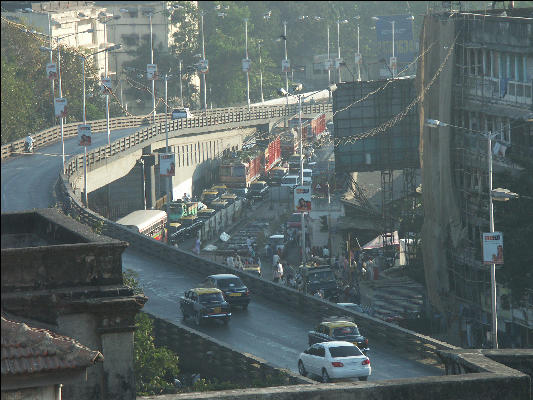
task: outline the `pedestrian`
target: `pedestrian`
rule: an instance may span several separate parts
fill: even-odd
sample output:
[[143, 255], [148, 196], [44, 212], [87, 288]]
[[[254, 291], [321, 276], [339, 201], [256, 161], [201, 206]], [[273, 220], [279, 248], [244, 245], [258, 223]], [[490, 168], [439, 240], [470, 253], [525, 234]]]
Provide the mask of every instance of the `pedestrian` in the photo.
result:
[[195, 244], [194, 251], [198, 256], [200, 253], [200, 249], [201, 241], [199, 237], [197, 237]]
[[234, 268], [235, 268], [235, 266], [234, 259], [232, 255], [230, 255], [229, 257], [228, 255], [226, 262], [229, 267]]
[[329, 248], [328, 250], [327, 246], [324, 246], [322, 250], [322, 254], [323, 258], [329, 258]]
[[272, 260], [272, 266], [275, 267], [280, 259], [280, 256], [278, 254], [274, 254]]
[[274, 274], [274, 282], [278, 283], [283, 277], [283, 267], [280, 260], [279, 262], [279, 259], [274, 269], [273, 276]]
[[235, 259], [235, 268], [243, 270], [243, 266], [241, 258], [239, 254], [237, 252]]

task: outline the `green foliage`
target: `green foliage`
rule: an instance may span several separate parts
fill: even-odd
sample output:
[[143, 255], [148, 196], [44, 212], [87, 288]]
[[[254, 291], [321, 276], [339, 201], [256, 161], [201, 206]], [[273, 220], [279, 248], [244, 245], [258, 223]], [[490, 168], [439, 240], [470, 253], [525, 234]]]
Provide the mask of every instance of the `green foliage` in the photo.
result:
[[92, 229], [94, 233], [98, 234], [102, 234], [103, 229], [104, 225], [104, 222], [101, 220], [99, 220], [92, 225]]
[[524, 197], [503, 202], [494, 202], [495, 230], [503, 232], [504, 244], [504, 265], [502, 269], [497, 271], [497, 279], [499, 283], [506, 283], [512, 291], [512, 301], [516, 306], [525, 293], [525, 289], [533, 287], [533, 274], [531, 270], [533, 263], [533, 255], [530, 242], [533, 235], [533, 168], [525, 168], [517, 178], [507, 174], [495, 175], [493, 187], [503, 187]]
[[153, 330], [153, 322], [146, 314], [141, 312], [136, 315], [136, 327], [134, 345], [134, 365], [137, 395], [141, 396], [152, 395], [156, 395], [168, 393], [175, 393], [176, 389], [172, 381], [179, 375], [178, 356], [165, 347], [156, 347], [154, 343]]
[[[4, 144], [58, 124], [58, 120], [53, 115], [53, 99], [51, 93], [51, 82], [47, 79], [45, 71], [46, 65], [49, 61], [49, 53], [40, 52], [39, 47], [43, 45], [49, 46], [49, 42], [43, 43], [37, 37], [23, 32], [9, 23], [2, 21], [1, 26], [1, 87], [2, 107], [1, 130], [1, 143]], [[61, 63], [62, 95], [67, 98], [69, 114], [64, 122], [68, 123], [82, 120], [82, 65], [80, 56], [72, 49], [61, 47]], [[105, 118], [105, 100], [99, 94], [99, 77], [93, 62], [90, 58], [86, 65], [86, 84], [87, 92], [86, 107], [88, 120]], [[117, 115], [118, 111], [114, 105], [110, 110], [111, 117]], [[55, 96], [59, 98], [58, 80], [55, 80]], [[57, 62], [57, 51], [54, 51], [54, 62]]]
[[138, 281], [138, 273], [133, 270], [129, 269], [126, 269], [123, 273], [123, 280], [124, 284], [132, 289], [133, 289], [134, 294], [144, 294], [143, 290]]

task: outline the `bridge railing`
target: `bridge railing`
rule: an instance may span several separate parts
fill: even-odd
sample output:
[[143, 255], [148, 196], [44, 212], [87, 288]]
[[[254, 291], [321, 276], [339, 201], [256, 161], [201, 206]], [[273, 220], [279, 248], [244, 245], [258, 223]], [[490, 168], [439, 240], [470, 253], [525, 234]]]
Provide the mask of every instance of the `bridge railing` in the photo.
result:
[[[239, 107], [210, 109], [205, 112], [196, 113], [195, 117], [186, 119], [171, 120], [171, 115], [168, 113], [169, 129], [172, 130], [209, 126], [226, 123], [243, 122], [258, 119], [266, 119], [295, 114], [297, 110], [297, 105], [290, 105], [287, 113], [286, 106], [267, 106], [251, 107], [249, 111], [247, 107]], [[153, 118], [144, 116], [115, 117], [109, 120], [111, 130], [137, 127], [153, 123]], [[60, 126], [55, 126], [32, 135], [35, 149], [59, 141], [61, 137]], [[13, 155], [24, 151], [24, 139], [20, 139], [1, 146], [1, 160], [7, 159]], [[318, 103], [311, 105], [305, 105], [301, 111], [306, 114], [331, 111], [331, 104]], [[64, 138], [77, 135], [77, 127], [81, 122], [64, 124], [63, 134]], [[105, 131], [107, 126], [105, 119], [101, 120], [89, 121], [93, 132]], [[161, 124], [165, 122], [165, 114], [157, 114], [155, 124]]]

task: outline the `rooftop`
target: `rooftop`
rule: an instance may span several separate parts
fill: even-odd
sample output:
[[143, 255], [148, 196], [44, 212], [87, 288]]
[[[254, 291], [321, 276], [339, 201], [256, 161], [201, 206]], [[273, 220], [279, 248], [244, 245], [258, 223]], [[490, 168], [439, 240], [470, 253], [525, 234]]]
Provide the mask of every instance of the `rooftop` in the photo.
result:
[[65, 370], [84, 369], [99, 361], [103, 361], [103, 355], [98, 351], [93, 351], [70, 337], [60, 335], [46, 329], [34, 328], [22, 323], [11, 321], [1, 316], [1, 373], [2, 377], [24, 374], [33, 374]]

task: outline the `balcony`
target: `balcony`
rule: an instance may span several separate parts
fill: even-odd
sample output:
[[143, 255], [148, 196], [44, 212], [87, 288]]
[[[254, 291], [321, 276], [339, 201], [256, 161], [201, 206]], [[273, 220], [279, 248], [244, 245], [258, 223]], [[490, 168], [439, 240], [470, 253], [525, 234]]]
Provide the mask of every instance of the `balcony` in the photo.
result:
[[456, 83], [456, 87], [463, 87], [465, 95], [473, 100], [478, 100], [483, 99], [484, 102], [501, 104], [513, 106], [524, 106], [520, 108], [531, 108], [532, 104], [532, 82], [520, 82], [497, 78], [477, 76], [467, 76], [463, 85]]

